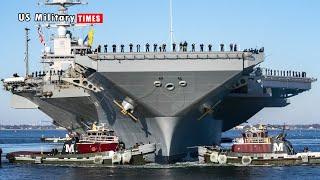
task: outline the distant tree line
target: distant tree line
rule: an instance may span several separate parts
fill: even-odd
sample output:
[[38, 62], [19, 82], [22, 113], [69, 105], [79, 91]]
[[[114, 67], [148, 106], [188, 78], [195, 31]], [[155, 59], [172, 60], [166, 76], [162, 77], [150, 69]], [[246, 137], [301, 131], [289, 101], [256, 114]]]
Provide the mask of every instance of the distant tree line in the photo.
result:
[[27, 129], [36, 130], [34, 129], [44, 130], [53, 129], [57, 129], [57, 126], [53, 125], [41, 125], [43, 126], [37, 125], [0, 125], [0, 129], [13, 130], [29, 130]]

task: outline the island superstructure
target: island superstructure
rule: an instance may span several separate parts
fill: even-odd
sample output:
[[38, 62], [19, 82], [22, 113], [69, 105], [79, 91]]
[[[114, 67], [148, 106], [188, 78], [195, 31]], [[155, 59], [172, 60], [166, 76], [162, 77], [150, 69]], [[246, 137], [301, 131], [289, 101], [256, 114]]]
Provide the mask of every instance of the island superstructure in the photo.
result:
[[[45, 113], [53, 119], [53, 123], [73, 131], [82, 132], [94, 123], [103, 123], [112, 128], [126, 145], [131, 146], [137, 142], [147, 143], [152, 142], [158, 143], [157, 160], [172, 160], [182, 158], [193, 146], [219, 144], [222, 132], [230, 129], [246, 121], [265, 107], [283, 107], [289, 105], [288, 98], [310, 89], [312, 83], [315, 79], [306, 77], [306, 73], [287, 71], [277, 71], [260, 68], [259, 64], [263, 62], [265, 57], [264, 48], [241, 51], [235, 48], [226, 51], [223, 46], [217, 51], [210, 48], [207, 52], [202, 46], [199, 50], [191, 49], [184, 43], [173, 50], [153, 48], [153, 44], [144, 50], [141, 46], [132, 45], [129, 51], [119, 50], [115, 45], [111, 51], [105, 51], [99, 47], [95, 50], [81, 39], [74, 37], [69, 28], [77, 25], [67, 22], [61, 22], [49, 26], [57, 28], [57, 33], [53, 39], [53, 47], [46, 46], [41, 58], [45, 68], [39, 72], [30, 74], [23, 77], [14, 76], [3, 80], [4, 88], [13, 93], [13, 108], [35, 108]], [[59, 6], [59, 14], [67, 14], [67, 8], [82, 3], [78, 1], [68, 0], [54, 0], [45, 4]]]

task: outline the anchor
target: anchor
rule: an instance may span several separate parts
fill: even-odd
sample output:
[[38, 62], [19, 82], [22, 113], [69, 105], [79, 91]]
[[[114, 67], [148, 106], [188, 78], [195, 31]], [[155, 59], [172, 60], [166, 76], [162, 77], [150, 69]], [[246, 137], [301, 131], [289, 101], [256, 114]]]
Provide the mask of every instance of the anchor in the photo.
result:
[[214, 110], [221, 102], [221, 100], [219, 100], [215, 105], [207, 109], [198, 119], [199, 122], [201, 120], [209, 114], [214, 112]]
[[115, 100], [112, 101], [121, 109], [121, 113], [124, 115], [129, 116], [134, 122], [138, 122], [138, 118], [137, 118], [130, 112], [123, 107], [120, 103]]

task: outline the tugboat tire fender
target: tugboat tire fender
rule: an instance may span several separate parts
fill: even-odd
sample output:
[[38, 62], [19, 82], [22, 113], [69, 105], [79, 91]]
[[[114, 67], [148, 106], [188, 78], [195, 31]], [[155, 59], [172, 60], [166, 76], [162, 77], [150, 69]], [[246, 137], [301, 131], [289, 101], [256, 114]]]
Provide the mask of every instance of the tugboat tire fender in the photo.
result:
[[252, 161], [252, 158], [249, 156], [243, 156], [241, 161], [243, 165], [250, 165]]
[[96, 156], [94, 159], [94, 163], [97, 164], [103, 164], [103, 158], [100, 156]]
[[113, 153], [112, 160], [112, 164], [120, 164], [121, 162], [121, 154], [115, 153], [114, 155]]
[[218, 160], [219, 164], [226, 164], [227, 162], [227, 156], [223, 154], [221, 154], [218, 156]]
[[210, 155], [210, 161], [213, 163], [218, 163], [219, 162], [218, 159], [218, 152], [212, 152]]
[[122, 155], [122, 163], [125, 164], [129, 164], [131, 161], [132, 156], [131, 152], [124, 152]]

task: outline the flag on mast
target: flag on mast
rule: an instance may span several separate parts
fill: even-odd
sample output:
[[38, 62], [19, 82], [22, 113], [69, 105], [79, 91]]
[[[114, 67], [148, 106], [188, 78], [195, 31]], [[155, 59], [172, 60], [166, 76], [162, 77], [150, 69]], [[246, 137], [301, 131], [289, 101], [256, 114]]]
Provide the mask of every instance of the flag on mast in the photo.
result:
[[91, 46], [92, 46], [94, 38], [94, 30], [92, 25], [91, 28], [88, 34], [88, 45]]
[[38, 34], [40, 43], [44, 45], [45, 47], [46, 42], [45, 44], [45, 39], [43, 34], [41, 26], [39, 24], [37, 31], [38, 29]]
[[92, 46], [94, 38], [94, 29], [92, 25], [89, 31], [87, 36], [85, 37], [84, 42], [85, 43], [89, 44], [88, 45], [88, 46]]

